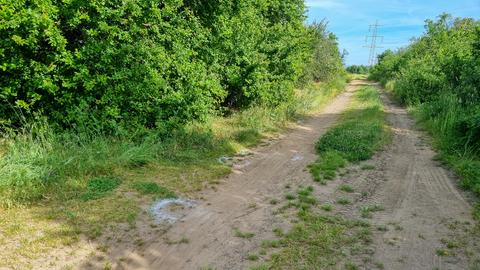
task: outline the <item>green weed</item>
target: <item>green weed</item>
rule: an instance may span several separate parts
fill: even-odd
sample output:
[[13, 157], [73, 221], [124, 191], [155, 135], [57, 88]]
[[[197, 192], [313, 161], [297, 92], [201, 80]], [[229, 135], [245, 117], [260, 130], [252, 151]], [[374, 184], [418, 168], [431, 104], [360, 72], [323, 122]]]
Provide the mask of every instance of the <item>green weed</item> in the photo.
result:
[[282, 244], [280, 240], [263, 240], [261, 243], [261, 247], [266, 248], [279, 248]]
[[372, 212], [384, 211], [384, 207], [380, 205], [378, 205], [374, 204], [376, 205], [365, 206], [360, 209], [361, 215], [364, 218], [371, 218], [372, 216]]
[[313, 163], [314, 164], [309, 165], [310, 171], [313, 176], [315, 181], [320, 182], [323, 180], [330, 180], [336, 177], [336, 171], [340, 168], [342, 168], [346, 165], [346, 161], [341, 155], [334, 151], [325, 151], [320, 157], [317, 162]]
[[97, 177], [90, 180], [87, 185], [87, 191], [82, 194], [81, 198], [86, 201], [89, 200], [93, 200], [101, 198], [106, 196], [121, 184], [121, 181], [118, 177], [106, 176], [104, 177]]
[[137, 182], [132, 185], [132, 186], [135, 190], [142, 194], [147, 195], [155, 195], [160, 198], [176, 198], [177, 196], [171, 191], [165, 188], [158, 185], [157, 183], [153, 182]]
[[234, 230], [234, 236], [241, 238], [248, 239], [252, 238], [256, 235], [254, 233], [250, 232], [243, 232], [236, 228]]
[[339, 186], [339, 190], [349, 193], [350, 193], [354, 192], [354, 188], [350, 185], [346, 184], [342, 184]]
[[258, 255], [252, 254], [251, 254], [247, 256], [247, 260], [253, 261], [257, 261], [259, 259]]
[[347, 205], [352, 203], [350, 199], [346, 198], [340, 198], [335, 201], [339, 204], [343, 205]]
[[325, 211], [329, 212], [333, 210], [333, 206], [329, 204], [325, 204], [321, 206], [321, 209]]
[[290, 201], [295, 199], [296, 198], [295, 195], [294, 195], [290, 193], [289, 193], [285, 195], [285, 197], [287, 200], [291, 200]]
[[279, 240], [262, 241], [262, 248], [281, 248], [278, 252], [273, 254], [266, 263], [253, 269], [296, 269], [300, 264], [305, 269], [329, 269], [336, 265], [343, 258], [342, 247], [352, 245], [361, 241], [362, 234], [356, 233], [352, 235], [345, 232], [350, 231], [356, 231], [369, 228], [362, 227], [360, 223], [352, 222], [337, 217], [317, 215], [307, 211], [301, 215], [298, 223], [287, 233]]
[[315, 181], [323, 183], [336, 177], [336, 173], [338, 169], [342, 168], [349, 162], [358, 162], [371, 158], [375, 152], [388, 142], [390, 134], [385, 127], [385, 115], [378, 91], [372, 87], [364, 87], [355, 94], [354, 99], [350, 107], [344, 114], [340, 122], [319, 139], [316, 145], [317, 150], [319, 154], [319, 159], [309, 167]]
[[278, 199], [273, 198], [273, 199], [270, 200], [270, 204], [273, 205], [279, 204], [278, 203]]

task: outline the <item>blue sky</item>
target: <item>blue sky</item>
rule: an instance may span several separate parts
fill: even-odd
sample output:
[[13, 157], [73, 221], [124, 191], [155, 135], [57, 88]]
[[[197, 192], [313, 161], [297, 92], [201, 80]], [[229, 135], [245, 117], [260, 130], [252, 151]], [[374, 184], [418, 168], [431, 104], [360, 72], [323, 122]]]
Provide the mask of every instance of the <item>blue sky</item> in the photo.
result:
[[329, 23], [329, 30], [333, 32], [338, 36], [341, 49], [346, 49], [349, 54], [346, 59], [347, 65], [368, 63], [369, 49], [361, 47], [366, 45], [365, 40], [370, 24], [374, 24], [377, 19], [382, 26], [379, 30], [379, 35], [384, 35], [384, 42], [378, 45], [385, 47], [377, 50], [377, 54], [386, 49], [395, 49], [409, 44], [411, 38], [421, 35], [424, 31], [424, 20], [429, 19], [435, 19], [440, 13], [447, 12], [456, 17], [469, 17], [480, 19], [480, 0], [389, 0], [306, 0], [308, 22], [319, 21], [326, 18]]

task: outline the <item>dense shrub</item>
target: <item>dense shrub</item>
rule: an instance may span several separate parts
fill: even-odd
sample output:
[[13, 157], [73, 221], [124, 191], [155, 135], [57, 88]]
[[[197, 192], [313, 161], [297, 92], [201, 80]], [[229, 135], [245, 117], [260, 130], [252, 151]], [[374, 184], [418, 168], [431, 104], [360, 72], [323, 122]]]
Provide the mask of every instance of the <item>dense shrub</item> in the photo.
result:
[[387, 51], [379, 56], [379, 62], [371, 71], [371, 78], [393, 87], [393, 92], [401, 101], [414, 107], [418, 117], [435, 137], [439, 148], [442, 152], [444, 157], [463, 177], [463, 184], [480, 194], [480, 175], [470, 173], [473, 167], [480, 171], [479, 161], [480, 147], [480, 21], [467, 18], [460, 18], [452, 19], [448, 14], [442, 14], [437, 21], [427, 21], [424, 35], [414, 40], [411, 45], [396, 52]]
[[204, 62], [197, 59], [197, 49], [205, 45], [208, 39], [205, 31], [195, 17], [183, 7], [181, 1], [169, 1], [165, 3], [149, 0], [127, 1], [30, 1], [22, 0], [2, 5], [2, 20], [0, 33], [3, 51], [1, 88], [2, 92], [0, 109], [9, 121], [18, 122], [15, 112], [27, 111], [47, 115], [50, 120], [63, 125], [86, 125], [92, 128], [105, 128], [112, 130], [130, 125], [152, 127], [199, 118], [209, 113], [225, 94], [221, 87]]
[[311, 34], [313, 42], [310, 48], [314, 55], [310, 58], [303, 75], [303, 80], [310, 81], [310, 80], [319, 81], [328, 81], [341, 74], [345, 73], [342, 60], [343, 60], [343, 55], [341, 55], [339, 51], [337, 37], [332, 33], [327, 30], [327, 23], [323, 21], [319, 23], [314, 23], [309, 26], [309, 31], [313, 34]]
[[[262, 133], [275, 130], [301, 113], [309, 110], [335, 93], [329, 89], [343, 89], [344, 84], [338, 80], [343, 70], [335, 36], [326, 30], [326, 23], [305, 25], [303, 0], [236, 0], [232, 1], [184, 0], [155, 1], [151, 0], [78, 0], [0, 1], [0, 130], [4, 131], [0, 139], [0, 204], [9, 206], [50, 198], [74, 198], [86, 189], [86, 179], [109, 174], [117, 168], [127, 170], [141, 167], [158, 160], [208, 162], [215, 163], [219, 155], [230, 154], [234, 145], [250, 146], [260, 141]], [[319, 88], [293, 89], [297, 86], [314, 79], [328, 81]], [[212, 118], [229, 128], [219, 129], [229, 136], [216, 136], [220, 126], [209, 126]]]
[[351, 65], [346, 68], [346, 71], [353, 74], [367, 74], [369, 71], [369, 67], [364, 65]]
[[40, 1], [16, 0], [2, 3], [0, 13], [0, 122], [15, 127], [21, 126], [23, 118], [42, 117], [62, 128], [82, 128], [111, 133], [119, 133], [140, 128], [157, 128], [164, 131], [195, 119], [202, 119], [222, 106], [241, 108], [256, 104], [275, 105], [293, 99], [293, 87], [305, 70], [316, 47], [315, 57], [323, 57], [312, 62], [323, 66], [321, 79], [331, 77], [340, 67], [338, 49], [324, 27], [321, 37], [304, 24], [304, 4], [302, 0], [247, 1], [170, 0], [166, 1], [142, 0], [115, 1], [111, 0], [66, 1], [46, 0]]

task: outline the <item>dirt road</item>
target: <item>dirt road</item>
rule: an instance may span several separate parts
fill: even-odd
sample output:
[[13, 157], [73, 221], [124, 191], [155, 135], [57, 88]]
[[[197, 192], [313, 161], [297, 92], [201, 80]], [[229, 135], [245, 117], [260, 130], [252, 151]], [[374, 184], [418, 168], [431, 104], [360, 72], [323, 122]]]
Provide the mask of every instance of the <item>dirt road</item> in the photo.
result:
[[[273, 225], [277, 222], [272, 215], [271, 199], [283, 197], [285, 184], [311, 183], [310, 173], [306, 171], [306, 166], [316, 159], [314, 144], [325, 131], [336, 122], [339, 115], [346, 106], [352, 93], [363, 82], [355, 81], [348, 87], [347, 91], [339, 96], [319, 114], [310, 118], [290, 132], [270, 145], [258, 148], [253, 155], [234, 165], [235, 172], [219, 186], [217, 191], [204, 193], [205, 200], [187, 212], [185, 217], [171, 228], [162, 239], [155, 239], [134, 250], [113, 250], [114, 256], [125, 258], [122, 263], [113, 266], [119, 269], [198, 269], [210, 267], [216, 269], [245, 269], [249, 263], [245, 256], [258, 247], [260, 240], [271, 237]], [[254, 240], [234, 236], [238, 231], [255, 233]], [[180, 244], [169, 244], [163, 239], [168, 239], [172, 242], [181, 239], [188, 239], [188, 243]]]
[[358, 204], [362, 206], [376, 204], [383, 205], [386, 210], [375, 215], [372, 222], [378, 226], [386, 226], [389, 231], [376, 233], [374, 240], [375, 259], [385, 265], [385, 269], [473, 269], [479, 269], [470, 265], [479, 255], [475, 237], [470, 235], [474, 222], [471, 215], [472, 208], [465, 198], [465, 194], [458, 189], [458, 181], [452, 173], [443, 167], [438, 161], [434, 161], [435, 153], [427, 143], [425, 135], [416, 129], [413, 121], [407, 114], [406, 110], [392, 102], [390, 98], [383, 94], [382, 98], [388, 112], [388, 120], [394, 132], [393, 142], [386, 150], [375, 157], [371, 163], [375, 167], [375, 171], [359, 173], [358, 177], [366, 180], [365, 186], [369, 192], [367, 196], [360, 199]]
[[[343, 184], [350, 184], [356, 192], [352, 195], [354, 203], [349, 206], [337, 206], [337, 214], [353, 219], [364, 219], [369, 221], [373, 228], [373, 239], [370, 256], [354, 258], [363, 269], [480, 269], [478, 265], [472, 265], [480, 254], [478, 247], [478, 237], [473, 237], [474, 223], [471, 214], [471, 206], [457, 186], [458, 181], [453, 174], [441, 166], [440, 162], [434, 161], [435, 153], [427, 143], [425, 134], [417, 130], [414, 122], [408, 115], [405, 109], [395, 104], [387, 95], [383, 94], [382, 99], [388, 114], [388, 121], [394, 135], [391, 144], [369, 161], [347, 169], [348, 173], [338, 178], [326, 188], [320, 191], [319, 195], [333, 202], [346, 194], [334, 187]], [[368, 213], [365, 209], [371, 209], [378, 205], [381, 211]], [[361, 214], [372, 215], [367, 218]]]
[[[468, 233], [472, 226], [471, 207], [455, 186], [455, 177], [433, 160], [435, 153], [425, 144], [422, 133], [414, 129], [414, 123], [403, 108], [393, 104], [385, 94], [383, 98], [388, 114], [388, 119], [394, 133], [392, 143], [368, 162], [368, 170], [364, 163], [349, 167], [343, 175], [325, 186], [317, 186], [316, 194], [322, 201], [334, 203], [339, 196], [346, 196], [337, 187], [346, 182], [355, 188], [355, 193], [349, 194], [354, 203], [350, 205], [338, 205], [333, 213], [347, 218], [368, 220], [373, 226], [373, 241], [368, 248], [373, 251], [365, 255], [349, 258], [365, 269], [468, 269], [469, 261], [479, 253], [474, 239]], [[347, 105], [353, 92], [367, 82], [354, 80], [348, 87], [347, 91], [339, 96], [320, 113], [300, 123], [288, 133], [270, 144], [257, 148], [253, 155], [245, 157], [234, 165], [234, 172], [218, 186], [218, 190], [204, 192], [202, 201], [192, 208], [182, 210], [185, 217], [178, 221], [164, 234], [151, 237], [140, 245], [126, 245], [120, 244], [111, 247], [109, 254], [113, 269], [246, 269], [255, 264], [246, 258], [258, 250], [262, 239], [273, 238], [272, 227], [289, 227], [289, 221], [273, 214], [276, 207], [271, 202], [283, 198], [286, 186], [313, 185], [312, 179], [305, 167], [317, 158], [313, 145], [323, 133], [334, 124]], [[379, 204], [385, 210], [373, 213], [371, 217], [362, 216], [361, 208]], [[92, 268], [92, 264], [88, 262], [78, 266], [82, 269]]]

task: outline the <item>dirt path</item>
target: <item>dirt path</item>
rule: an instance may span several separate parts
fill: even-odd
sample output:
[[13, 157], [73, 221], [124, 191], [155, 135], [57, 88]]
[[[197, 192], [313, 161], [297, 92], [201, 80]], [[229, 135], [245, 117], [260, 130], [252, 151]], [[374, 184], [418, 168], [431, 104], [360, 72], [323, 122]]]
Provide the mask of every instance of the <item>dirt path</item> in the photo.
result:
[[[373, 226], [373, 240], [370, 255], [355, 259], [366, 269], [480, 269], [471, 267], [471, 263], [479, 254], [477, 241], [470, 232], [474, 229], [470, 205], [455, 185], [459, 181], [438, 162], [434, 161], [435, 152], [424, 142], [424, 134], [415, 129], [414, 122], [408, 115], [405, 109], [393, 103], [387, 95], [381, 95], [388, 115], [388, 121], [393, 131], [393, 141], [385, 150], [379, 153], [370, 161], [348, 169], [348, 173], [338, 179], [320, 192], [319, 196], [325, 197], [332, 201], [341, 196], [346, 197], [345, 193], [336, 189], [341, 183], [347, 183], [354, 187], [353, 204], [348, 206], [340, 206], [336, 213], [351, 218], [368, 220]], [[376, 205], [383, 209], [382, 211], [367, 213], [371, 218], [362, 217], [362, 210]]]
[[[312, 181], [305, 167], [316, 158], [314, 144], [321, 135], [336, 122], [339, 115], [345, 108], [353, 91], [361, 85], [362, 81], [354, 81], [348, 87], [347, 91], [339, 96], [320, 113], [300, 124], [293, 130], [269, 146], [260, 147], [254, 154], [234, 166], [234, 173], [214, 192], [206, 192], [203, 196], [205, 200], [192, 209], [187, 211], [184, 218], [178, 222], [160, 239], [154, 239], [133, 250], [128, 250], [113, 247], [112, 252], [114, 258], [122, 258], [123, 262], [113, 265], [117, 269], [198, 269], [209, 267], [216, 269], [244, 269], [249, 263], [245, 256], [257, 248], [260, 241], [235, 236], [236, 229], [242, 232], [253, 232], [255, 239], [263, 239], [271, 237], [273, 225], [277, 222], [272, 215], [271, 199], [284, 197], [285, 184], [297, 184]], [[171, 243], [179, 240], [186, 243]]]
[[[372, 199], [384, 204], [386, 211], [375, 218], [374, 222], [378, 224], [395, 224], [396, 230], [377, 235], [375, 242], [377, 259], [384, 262], [388, 269], [430, 269], [434, 268], [443, 269], [468, 269], [468, 260], [464, 251], [469, 248], [473, 253], [472, 241], [463, 242], [470, 236], [464, 233], [474, 222], [471, 215], [472, 210], [470, 205], [458, 190], [458, 181], [453, 174], [442, 167], [440, 163], [434, 160], [435, 152], [425, 143], [421, 133], [415, 130], [413, 120], [408, 117], [406, 110], [392, 103], [388, 97], [384, 95], [383, 99], [388, 109], [390, 123], [394, 129], [395, 135], [393, 143], [386, 152], [376, 159], [383, 159], [385, 164], [383, 176], [384, 184], [380, 185], [376, 194]], [[452, 247], [457, 249], [449, 252]]]
[[[394, 134], [392, 143], [366, 163], [348, 167], [333, 181], [326, 186], [316, 185], [315, 194], [322, 203], [334, 204], [339, 197], [348, 197], [354, 202], [349, 205], [335, 205], [334, 214], [353, 219], [363, 219], [372, 224], [372, 242], [356, 255], [352, 253], [345, 258], [364, 269], [468, 269], [472, 258], [480, 254], [476, 239], [469, 233], [474, 223], [471, 217], [471, 207], [455, 186], [456, 178], [433, 160], [435, 154], [425, 143], [421, 132], [415, 130], [414, 123], [403, 109], [391, 102], [387, 96], [382, 95]], [[246, 269], [257, 264], [248, 260], [246, 256], [258, 252], [262, 240], [275, 238], [271, 230], [276, 227], [289, 228], [289, 217], [273, 214], [281, 205], [272, 205], [272, 200], [284, 201], [286, 186], [310, 185], [314, 184], [306, 166], [317, 158], [313, 144], [336, 122], [340, 114], [346, 107], [354, 91], [367, 83], [363, 81], [353, 81], [344, 93], [339, 96], [320, 113], [299, 124], [291, 131], [271, 144], [257, 148], [253, 155], [242, 158], [234, 167], [234, 172], [215, 190], [206, 191], [201, 195], [204, 199], [192, 208], [180, 210], [184, 217], [165, 232], [153, 227], [147, 221], [135, 231], [142, 236], [142, 243], [136, 243], [135, 237], [127, 234], [119, 237], [118, 244], [110, 247], [108, 254], [113, 269]], [[362, 215], [361, 208], [379, 205], [383, 211], [369, 213], [368, 217]], [[75, 268], [86, 269], [98, 268], [98, 264], [92, 263], [95, 258], [90, 258]], [[354, 187], [355, 193], [341, 192], [338, 187], [346, 183]]]

